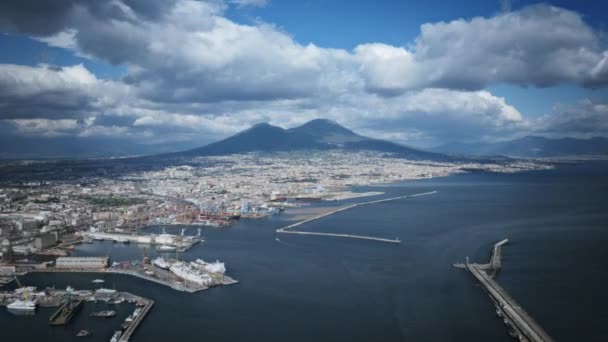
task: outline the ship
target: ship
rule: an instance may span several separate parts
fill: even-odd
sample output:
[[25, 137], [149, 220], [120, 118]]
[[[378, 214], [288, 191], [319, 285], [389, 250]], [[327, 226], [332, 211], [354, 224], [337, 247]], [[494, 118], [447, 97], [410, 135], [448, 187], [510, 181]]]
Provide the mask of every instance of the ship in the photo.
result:
[[19, 314], [32, 314], [36, 311], [37, 303], [34, 301], [26, 299], [22, 300], [17, 300], [7, 305], [7, 310], [12, 313]]
[[175, 251], [176, 249], [176, 247], [167, 245], [161, 245], [161, 246], [157, 248], [161, 251]]
[[101, 288], [95, 291], [96, 294], [115, 294], [117, 291], [113, 289]]
[[161, 257], [159, 257], [153, 260], [153, 264], [157, 267], [163, 269], [169, 269], [171, 265], [163, 258]]
[[84, 330], [79, 331], [76, 336], [79, 337], [83, 337], [90, 336], [91, 334], [91, 332], [87, 330], [83, 329]]
[[105, 310], [103, 311], [95, 312], [90, 315], [91, 317], [95, 317], [110, 318], [115, 316], [116, 314], [116, 312], [112, 310]]
[[212, 273], [223, 274], [226, 272], [225, 264], [216, 260], [216, 262], [212, 263], [208, 263], [201, 259], [197, 259], [194, 263], [194, 265], [202, 267], [205, 271]]
[[212, 280], [209, 274], [195, 267], [192, 267], [190, 264], [182, 262], [176, 262], [171, 265], [170, 270], [172, 273], [186, 281], [192, 282], [202, 286], [206, 286], [212, 284]]

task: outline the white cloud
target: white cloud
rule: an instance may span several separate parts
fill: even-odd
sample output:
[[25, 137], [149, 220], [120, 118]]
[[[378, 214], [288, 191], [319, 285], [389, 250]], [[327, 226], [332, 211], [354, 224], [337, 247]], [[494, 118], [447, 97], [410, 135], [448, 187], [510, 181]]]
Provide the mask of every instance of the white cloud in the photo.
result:
[[230, 2], [238, 6], [239, 7], [245, 7], [249, 6], [256, 7], [264, 7], [268, 5], [269, 1], [270, 0], [230, 0]]
[[[504, 99], [482, 89], [488, 85], [499, 83], [545, 86], [566, 82], [595, 87], [605, 86], [608, 79], [608, 54], [598, 32], [589, 27], [577, 13], [545, 5], [537, 5], [487, 18], [462, 19], [422, 25], [420, 34], [411, 45], [399, 47], [380, 43], [361, 44], [352, 51], [302, 44], [276, 26], [262, 22], [251, 25], [239, 24], [224, 17], [225, 3], [218, 1], [147, 1], [140, 8], [134, 3], [116, 0], [110, 2], [80, 3], [62, 8], [61, 14], [43, 26], [33, 24], [41, 21], [24, 18], [12, 25], [50, 45], [74, 50], [79, 55], [125, 65], [128, 71], [123, 81], [100, 80], [82, 65], [65, 67], [0, 65], [0, 119], [63, 119], [80, 120], [76, 128], [62, 130], [49, 121], [49, 130], [84, 135], [128, 135], [172, 141], [204, 137], [210, 141], [236, 132], [263, 120], [283, 126], [293, 126], [318, 117], [330, 118], [361, 132], [405, 142], [430, 144], [441, 139], [454, 140], [486, 136], [498, 136], [531, 129], [530, 125], [557, 126], [549, 118], [537, 121], [527, 119]], [[43, 127], [42, 121], [32, 127]]]
[[401, 48], [375, 44], [362, 45], [355, 50], [362, 57], [362, 67], [366, 72], [367, 87], [381, 94], [392, 95], [394, 91], [423, 87], [441, 87], [455, 89], [480, 89], [492, 84], [509, 83], [522, 85], [549, 86], [562, 83], [575, 83], [585, 86], [607, 86], [608, 79], [607, 51], [600, 34], [587, 25], [578, 13], [546, 5], [533, 5], [518, 11], [503, 13], [491, 18], [477, 17], [470, 20], [460, 19], [448, 22], [428, 23], [421, 26], [421, 32], [413, 45], [407, 48]]
[[562, 104], [555, 107], [554, 111], [535, 120], [533, 127], [533, 133], [553, 137], [562, 137], [589, 138], [599, 136], [608, 136], [608, 103], [589, 99], [586, 99], [574, 104], [566, 105]]

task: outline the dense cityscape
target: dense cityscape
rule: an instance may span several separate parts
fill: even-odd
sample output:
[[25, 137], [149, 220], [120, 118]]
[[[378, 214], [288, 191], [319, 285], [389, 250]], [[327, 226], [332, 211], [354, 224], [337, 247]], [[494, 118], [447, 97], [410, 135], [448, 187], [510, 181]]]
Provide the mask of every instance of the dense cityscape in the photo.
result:
[[169, 167], [156, 171], [147, 171], [127, 174], [113, 178], [101, 176], [64, 181], [30, 181], [17, 184], [5, 184], [0, 190], [0, 235], [4, 252], [10, 244], [15, 254], [24, 255], [43, 252], [60, 241], [72, 241], [78, 237], [74, 234], [82, 231], [125, 232], [156, 224], [191, 224], [220, 227], [230, 225], [232, 218], [256, 218], [278, 213], [286, 208], [320, 200], [340, 200], [378, 193], [354, 193], [348, 190], [351, 186], [392, 183], [408, 180], [444, 176], [473, 171], [508, 173], [529, 170], [551, 168], [546, 164], [524, 161], [515, 161], [503, 163], [449, 163], [425, 161], [413, 161], [370, 152], [353, 153], [333, 152], [297, 152], [268, 154], [253, 153], [242, 155], [195, 158], [189, 165]]

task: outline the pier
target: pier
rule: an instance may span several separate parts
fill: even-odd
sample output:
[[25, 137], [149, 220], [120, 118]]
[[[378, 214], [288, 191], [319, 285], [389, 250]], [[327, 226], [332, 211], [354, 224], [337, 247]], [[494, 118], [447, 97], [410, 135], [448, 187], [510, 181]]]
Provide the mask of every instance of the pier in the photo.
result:
[[131, 337], [147, 315], [154, 304], [154, 300], [147, 299], [128, 293], [122, 293], [124, 298], [129, 301], [135, 301], [139, 307], [141, 304], [139, 312], [137, 309], [130, 317], [133, 319], [129, 325], [124, 331], [118, 341], [121, 342], [125, 342], [129, 341]]
[[[169, 287], [175, 290], [183, 292], [194, 293], [208, 289], [212, 286], [201, 285], [191, 282], [181, 282], [178, 277], [167, 271], [151, 265], [146, 268], [136, 267], [111, 267], [104, 269], [59, 269], [53, 268], [32, 270], [29, 272], [42, 273], [83, 273], [112, 274], [128, 275]], [[226, 275], [223, 275], [214, 286], [231, 285], [238, 283], [238, 281]]]
[[501, 250], [502, 246], [508, 242], [507, 238], [494, 245], [489, 263], [483, 264], [469, 263], [468, 260], [463, 264], [455, 264], [452, 266], [465, 269], [471, 273], [479, 282], [495, 304], [496, 308], [496, 313], [499, 317], [503, 317], [504, 322], [509, 328], [509, 333], [515, 338], [521, 341], [540, 342], [549, 342], [553, 340], [531, 316], [492, 278], [502, 266]]
[[407, 195], [389, 198], [359, 203], [352, 204], [317, 216], [292, 224], [276, 230], [277, 233], [306, 235], [327, 236], [348, 238], [368, 240], [391, 243], [401, 243], [402, 241], [398, 239], [391, 239], [368, 236], [348, 234], [329, 233], [321, 232], [310, 232], [294, 230], [292, 229], [306, 223], [318, 220], [335, 214], [344, 211], [360, 206], [392, 201], [408, 198], [413, 198], [415, 197], [429, 195], [437, 193], [437, 191], [430, 191], [432, 192], [418, 193], [420, 194]]

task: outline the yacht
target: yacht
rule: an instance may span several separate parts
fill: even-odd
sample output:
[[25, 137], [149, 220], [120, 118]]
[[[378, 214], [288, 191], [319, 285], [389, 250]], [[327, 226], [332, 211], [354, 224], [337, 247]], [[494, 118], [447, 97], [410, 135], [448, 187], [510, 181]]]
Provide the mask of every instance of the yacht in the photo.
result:
[[7, 305], [7, 307], [8, 311], [16, 313], [32, 313], [36, 310], [37, 304], [35, 301], [24, 299], [26, 300], [17, 300]]

